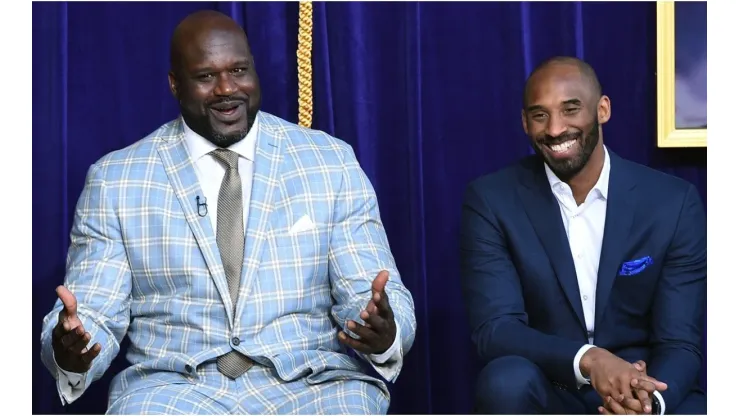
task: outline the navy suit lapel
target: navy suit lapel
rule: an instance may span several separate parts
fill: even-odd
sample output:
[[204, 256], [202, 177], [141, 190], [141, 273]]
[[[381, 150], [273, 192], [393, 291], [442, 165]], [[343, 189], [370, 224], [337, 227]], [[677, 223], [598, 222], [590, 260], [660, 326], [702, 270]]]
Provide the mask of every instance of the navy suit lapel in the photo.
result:
[[633, 191], [637, 182], [626, 162], [609, 150], [611, 166], [604, 233], [598, 275], [596, 294], [595, 331], [598, 331], [600, 320], [604, 313], [609, 301], [610, 292], [624, 256], [629, 245], [629, 238], [635, 210], [635, 197]]
[[546, 252], [561, 286], [585, 333], [586, 329], [582, 304], [580, 300], [580, 292], [574, 264], [558, 203], [553, 194], [546, 176], [543, 162], [538, 158], [532, 157], [524, 166], [525, 171], [521, 178], [522, 186], [518, 188], [525, 210]]

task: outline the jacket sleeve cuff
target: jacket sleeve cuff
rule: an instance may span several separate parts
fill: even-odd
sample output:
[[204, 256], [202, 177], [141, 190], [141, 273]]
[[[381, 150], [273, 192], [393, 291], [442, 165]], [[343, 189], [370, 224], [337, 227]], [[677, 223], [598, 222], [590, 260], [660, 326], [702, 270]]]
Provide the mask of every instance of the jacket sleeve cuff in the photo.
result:
[[664, 415], [666, 407], [665, 402], [661, 394], [657, 391], [656, 390], [653, 394], [658, 400], [660, 404], [660, 415]]
[[75, 373], [67, 371], [61, 368], [56, 361], [54, 354], [52, 353], [52, 357], [57, 368], [57, 389], [61, 400], [63, 404], [70, 404], [79, 398], [83, 393], [85, 389], [87, 373]]
[[396, 320], [396, 334], [394, 342], [388, 350], [381, 354], [363, 354], [376, 371], [385, 379], [390, 382], [394, 382], [397, 378], [403, 363], [403, 353], [401, 345], [401, 328]]

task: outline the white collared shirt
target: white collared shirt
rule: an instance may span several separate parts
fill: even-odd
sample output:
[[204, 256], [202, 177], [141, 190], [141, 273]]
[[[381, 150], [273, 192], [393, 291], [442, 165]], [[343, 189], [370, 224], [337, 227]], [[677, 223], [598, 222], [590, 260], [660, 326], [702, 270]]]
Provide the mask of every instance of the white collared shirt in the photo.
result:
[[[580, 360], [587, 350], [594, 347], [593, 343], [596, 291], [602, 244], [604, 235], [611, 164], [608, 150], [604, 147], [605, 157], [603, 167], [597, 182], [587, 195], [582, 205], [578, 205], [569, 186], [558, 178], [546, 163], [545, 171], [553, 193], [560, 208], [561, 216], [569, 243], [577, 277], [589, 343], [583, 346], [575, 356], [573, 365], [578, 387], [591, 383], [582, 374], [580, 370]], [[661, 403], [661, 416], [665, 412], [665, 404], [661, 395], [656, 390], [655, 395]]]
[[[184, 130], [184, 140], [194, 164], [199, 183], [202, 191], [201, 204], [204, 196], [207, 207], [207, 213], [215, 234], [217, 229], [217, 223], [218, 201], [221, 184], [226, 171], [225, 166], [209, 153], [218, 148], [218, 147], [192, 130], [187, 124], [183, 122]], [[249, 205], [251, 194], [253, 172], [260, 117], [257, 116], [252, 127], [244, 138], [226, 149], [238, 153], [238, 169], [242, 184], [243, 225], [246, 232]]]
[[605, 157], [603, 167], [599, 178], [594, 186], [587, 195], [583, 204], [578, 205], [569, 186], [558, 178], [545, 163], [545, 170], [553, 193], [558, 202], [562, 219], [569, 242], [572, 256], [577, 276], [586, 326], [589, 336], [589, 342], [593, 343], [596, 286], [605, 224], [610, 170], [610, 161], [608, 152], [605, 148]]

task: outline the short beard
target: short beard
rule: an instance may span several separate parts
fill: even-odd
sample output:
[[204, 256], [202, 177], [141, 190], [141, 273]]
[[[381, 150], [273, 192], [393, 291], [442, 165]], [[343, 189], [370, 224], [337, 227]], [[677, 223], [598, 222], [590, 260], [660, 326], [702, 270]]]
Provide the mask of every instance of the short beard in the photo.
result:
[[218, 147], [223, 148], [227, 148], [237, 143], [246, 137], [249, 131], [249, 128], [232, 133], [228, 134], [223, 134], [212, 131], [210, 133], [206, 138], [212, 143]]
[[[576, 140], [580, 150], [573, 158], [564, 160], [553, 160], [537, 145], [533, 145], [536, 153], [543, 158], [555, 175], [562, 181], [567, 182], [581, 172], [590, 159], [599, 142], [599, 126], [598, 119], [595, 118], [592, 126], [586, 135], [581, 135]], [[549, 137], [543, 141], [539, 141], [541, 146], [546, 145], [542, 142], [559, 142], [566, 141], [571, 134], [566, 132], [556, 138]]]
[[[208, 124], [209, 134], [206, 138], [215, 145], [222, 148], [227, 148], [235, 144], [245, 138], [254, 125], [258, 111], [251, 111], [247, 107], [247, 128], [228, 134], [222, 134], [215, 131]], [[248, 106], [249, 102], [248, 101], [244, 104]]]
[[213, 129], [207, 117], [198, 117], [196, 118], [188, 116], [187, 109], [180, 105], [181, 113], [187, 125], [195, 132], [216, 146], [222, 148], [227, 148], [235, 144], [244, 139], [253, 126], [255, 122], [257, 114], [248, 111], [248, 116], [247, 128], [227, 134], [219, 133]]

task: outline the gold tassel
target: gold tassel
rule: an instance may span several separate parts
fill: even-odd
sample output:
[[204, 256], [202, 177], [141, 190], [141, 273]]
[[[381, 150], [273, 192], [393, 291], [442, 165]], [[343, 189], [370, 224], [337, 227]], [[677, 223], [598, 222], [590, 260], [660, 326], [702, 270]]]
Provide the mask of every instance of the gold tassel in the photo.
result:
[[299, 19], [298, 42], [297, 56], [298, 72], [298, 105], [299, 109], [298, 120], [298, 124], [304, 127], [311, 127], [313, 110], [312, 85], [312, 64], [311, 60], [312, 52], [312, 42], [313, 10], [311, 1], [301, 1], [299, 4]]

